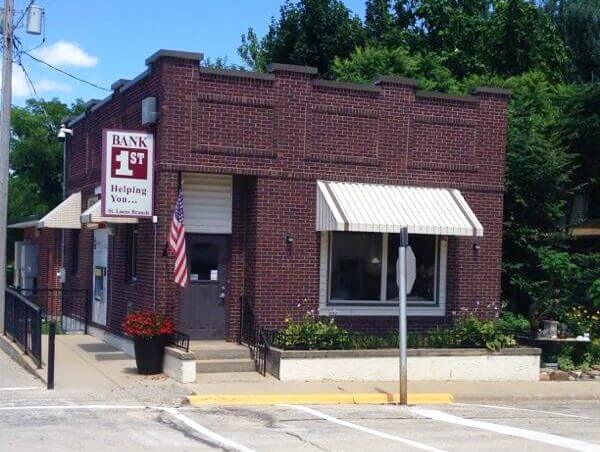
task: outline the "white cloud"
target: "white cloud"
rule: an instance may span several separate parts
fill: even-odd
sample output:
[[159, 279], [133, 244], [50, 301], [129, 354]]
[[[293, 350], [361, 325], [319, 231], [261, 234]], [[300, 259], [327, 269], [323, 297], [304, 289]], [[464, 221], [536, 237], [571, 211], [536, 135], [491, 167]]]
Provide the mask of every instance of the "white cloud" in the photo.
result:
[[[18, 65], [13, 66], [12, 89], [13, 97], [35, 97], [29, 85], [22, 68]], [[47, 79], [41, 79], [33, 82], [36, 90], [39, 95], [45, 92], [58, 91], [70, 91], [71, 87], [66, 84]], [[0, 76], [0, 83], [1, 81], [1, 74]]]
[[65, 92], [71, 90], [71, 87], [67, 84], [47, 79], [41, 79], [38, 81], [34, 82], [35, 87], [38, 92], [57, 91], [61, 91]]
[[94, 67], [98, 62], [98, 58], [87, 53], [76, 43], [61, 40], [51, 45], [43, 47], [32, 52], [36, 56], [48, 63], [52, 65], [59, 66], [84, 67]]

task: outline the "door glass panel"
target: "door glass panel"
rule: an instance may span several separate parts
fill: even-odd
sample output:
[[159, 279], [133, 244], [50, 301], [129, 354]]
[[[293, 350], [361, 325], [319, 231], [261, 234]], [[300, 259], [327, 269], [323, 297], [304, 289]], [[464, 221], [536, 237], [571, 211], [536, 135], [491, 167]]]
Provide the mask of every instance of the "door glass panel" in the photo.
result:
[[190, 246], [188, 255], [190, 260], [190, 278], [192, 282], [197, 281], [218, 280], [219, 249], [217, 245], [210, 243], [196, 243]]

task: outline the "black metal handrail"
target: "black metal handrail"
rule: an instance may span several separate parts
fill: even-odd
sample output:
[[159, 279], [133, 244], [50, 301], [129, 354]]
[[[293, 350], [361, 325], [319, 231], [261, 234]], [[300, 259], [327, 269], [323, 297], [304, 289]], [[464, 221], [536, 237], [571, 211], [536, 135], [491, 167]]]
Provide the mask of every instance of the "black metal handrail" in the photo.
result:
[[241, 318], [240, 325], [241, 325], [240, 332], [239, 342], [245, 344], [249, 347], [251, 355], [255, 363], [255, 370], [264, 376], [266, 373], [266, 357], [271, 344], [272, 332], [263, 329], [259, 324], [254, 311], [252, 299], [243, 295], [240, 299]]
[[91, 314], [90, 307], [89, 291], [85, 289], [43, 288], [31, 289], [13, 288], [30, 301], [41, 308], [42, 312], [42, 317], [45, 322], [56, 321], [60, 327], [60, 331], [64, 333], [75, 332], [81, 332], [87, 334]]
[[179, 332], [175, 330], [168, 339], [167, 345], [175, 347], [180, 349], [186, 352], [189, 352], [189, 348], [190, 336], [184, 333]]
[[39, 369], [42, 367], [42, 343], [41, 339], [42, 331], [42, 311], [41, 307], [32, 302], [15, 290], [7, 288], [5, 292], [5, 309], [4, 334], [10, 338], [25, 354], [30, 356]]

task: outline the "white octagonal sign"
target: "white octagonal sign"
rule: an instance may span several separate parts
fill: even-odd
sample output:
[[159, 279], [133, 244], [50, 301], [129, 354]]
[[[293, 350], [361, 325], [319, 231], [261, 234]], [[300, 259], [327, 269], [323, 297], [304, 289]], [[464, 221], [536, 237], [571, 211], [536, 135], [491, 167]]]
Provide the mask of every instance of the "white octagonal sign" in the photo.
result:
[[[416, 257], [411, 247], [409, 245], [406, 249], [406, 284], [407, 294], [410, 294], [413, 288], [416, 278]], [[400, 258], [398, 258], [396, 266], [397, 282], [399, 288], [400, 286]]]

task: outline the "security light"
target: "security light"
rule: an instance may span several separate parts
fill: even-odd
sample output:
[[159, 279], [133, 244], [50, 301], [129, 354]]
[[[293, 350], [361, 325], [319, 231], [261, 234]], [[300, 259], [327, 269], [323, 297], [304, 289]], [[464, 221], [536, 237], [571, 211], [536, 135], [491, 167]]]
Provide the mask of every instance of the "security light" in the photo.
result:
[[66, 128], [64, 124], [61, 124], [61, 126], [57, 135], [58, 139], [62, 141], [64, 141], [65, 140], [67, 135], [73, 136], [73, 130], [68, 128]]

